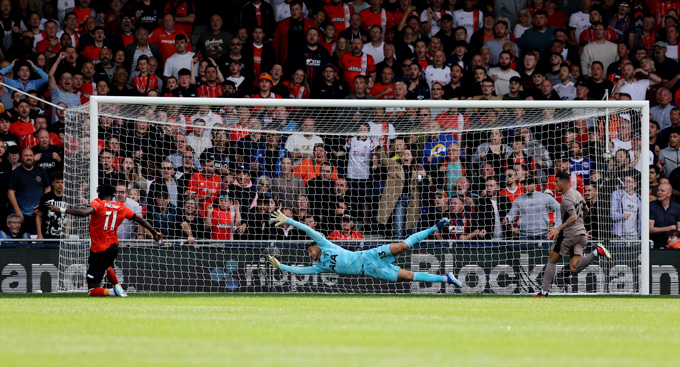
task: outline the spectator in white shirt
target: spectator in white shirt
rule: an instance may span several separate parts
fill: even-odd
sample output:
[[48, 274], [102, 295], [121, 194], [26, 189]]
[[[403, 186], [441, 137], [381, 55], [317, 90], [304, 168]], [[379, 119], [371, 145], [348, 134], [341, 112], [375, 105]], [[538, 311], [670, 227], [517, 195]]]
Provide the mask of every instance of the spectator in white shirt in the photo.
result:
[[193, 66], [192, 64], [192, 60], [196, 53], [187, 50], [188, 39], [184, 34], [180, 34], [175, 37], [175, 43], [176, 53], [166, 60], [165, 67], [163, 75], [166, 77], [173, 77], [178, 78], [178, 71], [184, 68], [191, 70]]

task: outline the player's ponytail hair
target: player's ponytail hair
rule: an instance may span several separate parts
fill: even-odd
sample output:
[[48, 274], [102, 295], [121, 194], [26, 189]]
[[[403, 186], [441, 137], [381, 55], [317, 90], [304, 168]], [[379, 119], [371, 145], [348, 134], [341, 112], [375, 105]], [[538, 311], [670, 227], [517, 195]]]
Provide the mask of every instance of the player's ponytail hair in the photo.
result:
[[111, 185], [107, 184], [102, 184], [97, 187], [98, 198], [102, 199], [108, 197], [114, 197], [115, 191], [115, 187]]

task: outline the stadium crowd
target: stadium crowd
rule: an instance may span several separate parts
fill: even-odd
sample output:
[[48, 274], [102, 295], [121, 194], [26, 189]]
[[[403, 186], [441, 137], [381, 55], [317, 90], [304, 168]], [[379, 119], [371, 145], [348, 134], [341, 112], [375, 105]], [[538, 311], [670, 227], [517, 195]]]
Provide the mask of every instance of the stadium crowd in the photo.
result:
[[[547, 228], [560, 222], [558, 206], [562, 196], [554, 189], [554, 174], [566, 171], [591, 208], [587, 226], [591, 239], [632, 239], [640, 236], [641, 225], [640, 171], [650, 170], [650, 230], [655, 247], [666, 247], [668, 231], [680, 229], [680, 93], [679, 2], [675, 0], [531, 0], [350, 0], [232, 0], [219, 2], [134, 0], [0, 0], [0, 81], [11, 87], [0, 87], [0, 220], [3, 238], [57, 238], [67, 225], [62, 215], [48, 211], [43, 203], [63, 204], [63, 160], [68, 154], [83, 162], [90, 159], [88, 136], [75, 137], [71, 151], [64, 151], [66, 108], [86, 104], [92, 95], [240, 98], [451, 100], [649, 100], [652, 106], [650, 127], [641, 126], [638, 111], [586, 119], [568, 119], [554, 110], [387, 109], [383, 108], [331, 111], [341, 121], [351, 121], [352, 135], [325, 135], [317, 117], [297, 108], [224, 108], [165, 106], [146, 107], [134, 118], [99, 118], [100, 182], [116, 185], [116, 198], [150, 221], [168, 240], [303, 239], [295, 228], [274, 228], [268, 223], [270, 211], [281, 207], [286, 215], [320, 230], [333, 241], [356, 242], [368, 234], [398, 239], [447, 215], [453, 224], [435, 235], [437, 239], [544, 239]], [[146, 238], [150, 235], [126, 220], [118, 230], [122, 239]], [[530, 114], [540, 113], [546, 124], [520, 128]], [[476, 132], [459, 132], [468, 126], [499, 127]], [[641, 128], [650, 128], [650, 146], [641, 141]], [[640, 162], [642, 149], [650, 149], [650, 162]], [[81, 204], [86, 206], [86, 188], [83, 184]], [[102, 115], [115, 114], [105, 106]]]

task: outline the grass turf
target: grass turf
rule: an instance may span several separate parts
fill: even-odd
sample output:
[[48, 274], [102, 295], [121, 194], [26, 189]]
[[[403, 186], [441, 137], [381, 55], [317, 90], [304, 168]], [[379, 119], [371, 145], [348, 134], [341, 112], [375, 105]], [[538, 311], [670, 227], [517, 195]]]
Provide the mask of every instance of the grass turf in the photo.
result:
[[43, 294], [39, 295], [0, 295], [0, 366], [325, 366], [532, 366], [536, 365], [627, 366], [678, 366], [680, 345], [680, 303], [676, 297], [554, 297], [536, 300], [530, 297], [461, 296], [273, 295], [234, 295], [134, 294], [125, 299], [111, 297], [89, 298], [81, 294]]

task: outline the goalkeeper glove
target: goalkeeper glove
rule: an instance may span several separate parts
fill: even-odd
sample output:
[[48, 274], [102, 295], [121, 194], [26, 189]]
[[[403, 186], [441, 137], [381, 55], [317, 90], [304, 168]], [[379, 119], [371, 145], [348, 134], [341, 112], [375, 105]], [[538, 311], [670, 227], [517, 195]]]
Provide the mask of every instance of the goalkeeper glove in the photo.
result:
[[288, 218], [287, 216], [283, 214], [280, 210], [277, 210], [270, 215], [270, 220], [274, 222], [276, 222], [274, 226], [278, 227], [284, 224]]
[[281, 264], [280, 263], [276, 258], [270, 255], [268, 255], [268, 259], [273, 268], [279, 269]]

